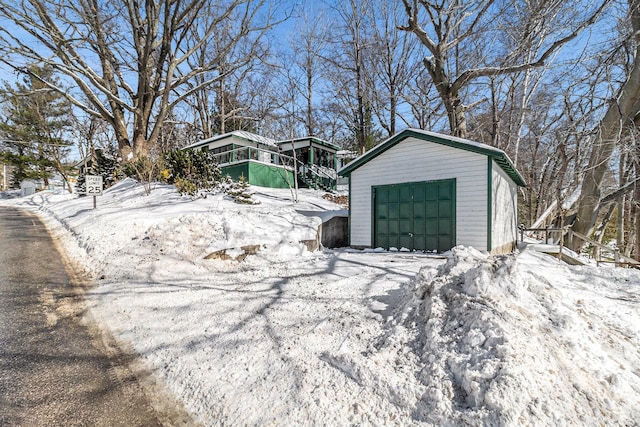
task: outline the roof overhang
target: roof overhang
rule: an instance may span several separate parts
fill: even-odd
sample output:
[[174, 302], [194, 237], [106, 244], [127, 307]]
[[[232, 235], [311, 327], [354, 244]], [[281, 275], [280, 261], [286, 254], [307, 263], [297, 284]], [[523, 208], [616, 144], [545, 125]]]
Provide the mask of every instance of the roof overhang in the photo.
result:
[[488, 145], [473, 141], [437, 133], [416, 129], [406, 129], [383, 142], [369, 151], [350, 162], [338, 171], [339, 176], [349, 176], [352, 172], [402, 141], [411, 137], [428, 142], [439, 144], [472, 152], [485, 155], [492, 158], [517, 185], [522, 187], [526, 186], [526, 182], [516, 169], [513, 163], [504, 151]]
[[183, 149], [189, 149], [201, 147], [212, 143], [229, 139], [233, 139], [245, 142], [249, 144], [258, 144], [275, 148], [277, 146], [275, 140], [245, 131], [239, 131], [234, 131], [219, 135], [214, 136], [214, 137], [199, 141], [193, 144], [183, 147]]
[[322, 146], [328, 148], [337, 152], [342, 148], [325, 140], [310, 136], [312, 137], [304, 137], [285, 140], [278, 141], [277, 143], [279, 146], [291, 144], [297, 147], [299, 143], [303, 143], [309, 141], [308, 143]]

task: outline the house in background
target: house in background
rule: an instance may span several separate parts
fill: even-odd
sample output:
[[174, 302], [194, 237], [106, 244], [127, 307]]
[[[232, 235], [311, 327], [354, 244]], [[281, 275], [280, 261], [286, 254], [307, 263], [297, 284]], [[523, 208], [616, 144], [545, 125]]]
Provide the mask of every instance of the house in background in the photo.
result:
[[301, 165], [298, 175], [301, 181], [308, 187], [329, 190], [335, 189], [338, 176], [337, 171], [339, 163], [338, 153], [341, 149], [337, 146], [333, 144], [315, 137], [305, 137], [281, 141], [277, 143], [281, 153], [289, 157], [293, 158], [295, 153], [296, 163]]
[[32, 195], [39, 191], [43, 189], [43, 184], [41, 180], [26, 179], [20, 182], [21, 197]]
[[298, 176], [298, 184], [303, 187], [318, 188], [326, 190], [336, 189], [338, 163], [336, 153], [340, 150], [337, 146], [317, 138], [310, 137], [279, 141], [244, 131], [237, 130], [204, 140], [188, 146], [183, 149], [198, 149], [211, 151], [216, 159], [223, 175], [229, 175], [234, 181], [244, 177], [249, 184], [274, 188], [287, 188], [295, 186], [294, 175]]
[[349, 178], [349, 245], [358, 247], [406, 248], [412, 250], [444, 252], [457, 245], [465, 245], [495, 253], [507, 253], [515, 248], [517, 237], [517, 188], [526, 184], [504, 151], [481, 143], [416, 129], [408, 129], [397, 134], [351, 162], [339, 170], [339, 174]]

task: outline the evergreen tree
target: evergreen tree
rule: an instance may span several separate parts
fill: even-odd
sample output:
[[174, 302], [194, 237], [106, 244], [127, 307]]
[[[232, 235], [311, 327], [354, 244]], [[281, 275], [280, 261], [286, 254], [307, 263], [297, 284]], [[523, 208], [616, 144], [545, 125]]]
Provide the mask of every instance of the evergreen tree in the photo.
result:
[[67, 172], [66, 158], [70, 150], [70, 144], [64, 140], [64, 136], [70, 125], [71, 107], [64, 97], [42, 83], [42, 79], [55, 79], [50, 68], [33, 66], [24, 79], [13, 87], [7, 84], [0, 90], [0, 94], [5, 101], [4, 120], [0, 121], [0, 138], [4, 142], [1, 153], [3, 161], [15, 167], [11, 180], [12, 187], [18, 187], [23, 179], [41, 179], [46, 187], [49, 183], [49, 179], [55, 170], [66, 180]]
[[166, 152], [163, 160], [166, 168], [160, 174], [163, 179], [168, 183], [176, 185], [178, 191], [182, 194], [196, 195], [199, 190], [209, 190], [215, 187], [220, 183], [222, 176], [219, 168], [213, 155], [210, 151], [202, 150], [185, 150], [176, 149]]

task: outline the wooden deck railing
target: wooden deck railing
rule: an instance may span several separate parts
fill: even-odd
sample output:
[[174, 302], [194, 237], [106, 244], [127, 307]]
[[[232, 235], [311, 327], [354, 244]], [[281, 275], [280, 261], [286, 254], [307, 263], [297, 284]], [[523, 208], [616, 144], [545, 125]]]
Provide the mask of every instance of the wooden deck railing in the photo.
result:
[[[640, 261], [634, 259], [621, 254], [619, 248], [612, 248], [590, 238], [580, 233], [573, 231], [571, 226], [559, 227], [533, 228], [526, 228], [520, 225], [519, 229], [521, 234], [521, 241], [524, 241], [524, 236], [525, 232], [530, 232], [543, 233], [545, 244], [549, 244], [549, 239], [552, 233], [559, 233], [559, 238], [552, 244], [559, 244], [559, 249], [558, 258], [562, 258], [562, 253], [565, 246], [572, 248], [575, 239], [579, 239], [590, 246], [589, 251], [591, 257], [595, 260], [597, 264], [604, 263], [612, 263], [618, 266], [632, 266], [640, 269]], [[613, 253], [613, 258], [607, 258], [603, 257], [603, 251], [606, 253]]]

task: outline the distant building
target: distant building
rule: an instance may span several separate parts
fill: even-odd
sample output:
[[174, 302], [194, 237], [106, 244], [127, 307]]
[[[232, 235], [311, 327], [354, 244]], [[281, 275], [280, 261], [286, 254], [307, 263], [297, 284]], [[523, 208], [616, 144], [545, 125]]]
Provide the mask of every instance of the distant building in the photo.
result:
[[21, 195], [22, 197], [31, 195], [38, 191], [42, 189], [43, 185], [41, 181], [37, 181], [29, 179], [24, 179], [20, 184]]
[[279, 141], [244, 131], [233, 131], [195, 143], [183, 149], [193, 149], [208, 150], [213, 153], [223, 174], [231, 176], [235, 181], [243, 177], [252, 185], [276, 188], [286, 188], [294, 186], [294, 176], [297, 176], [299, 186], [331, 190], [336, 189], [339, 147], [315, 137], [306, 137]]

